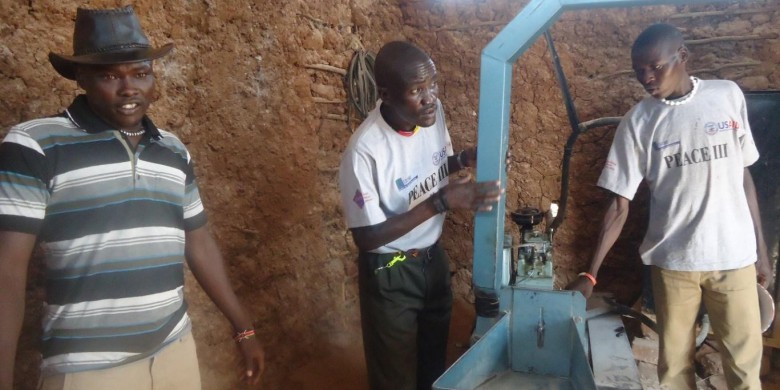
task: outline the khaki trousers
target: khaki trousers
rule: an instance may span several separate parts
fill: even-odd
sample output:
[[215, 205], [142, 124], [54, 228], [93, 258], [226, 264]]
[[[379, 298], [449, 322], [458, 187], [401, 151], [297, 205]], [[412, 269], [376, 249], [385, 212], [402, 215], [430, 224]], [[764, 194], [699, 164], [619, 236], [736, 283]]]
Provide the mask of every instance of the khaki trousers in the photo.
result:
[[729, 390], [762, 390], [759, 377], [762, 354], [762, 340], [755, 267], [751, 265], [740, 269], [708, 272], [672, 271], [652, 266], [652, 280], [660, 340], [658, 373], [661, 385], [673, 390], [696, 389], [693, 363], [695, 350], [695, 321], [702, 301], [709, 316], [714, 333], [724, 346], [721, 352], [724, 371]]
[[155, 355], [148, 358], [112, 368], [56, 375], [43, 378], [39, 390], [46, 390], [201, 390], [201, 385], [198, 364], [193, 336], [190, 333], [180, 339], [173, 342]]

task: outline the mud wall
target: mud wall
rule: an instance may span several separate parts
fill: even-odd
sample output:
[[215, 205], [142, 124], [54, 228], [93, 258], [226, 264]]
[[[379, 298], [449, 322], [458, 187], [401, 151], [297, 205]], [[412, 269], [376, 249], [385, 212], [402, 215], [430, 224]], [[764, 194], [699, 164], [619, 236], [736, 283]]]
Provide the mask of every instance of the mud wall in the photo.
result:
[[[410, 39], [430, 52], [440, 71], [441, 94], [456, 150], [476, 143], [479, 55], [482, 48], [527, 3], [505, 0], [429, 1], [353, 0], [316, 1], [138, 1], [133, 3], [153, 44], [176, 43], [176, 52], [156, 63], [159, 98], [150, 113], [158, 125], [180, 135], [194, 156], [212, 230], [221, 244], [235, 290], [251, 312], [268, 352], [268, 367], [264, 389], [327, 388], [322, 381], [302, 379], [308, 375], [342, 378], [360, 388], [360, 358], [355, 253], [338, 205], [337, 170], [339, 158], [357, 120], [349, 121], [342, 76], [319, 65], [346, 69], [355, 49], [375, 50], [390, 39]], [[691, 68], [699, 78], [732, 78], [747, 90], [780, 88], [779, 12], [776, 2], [759, 0], [717, 5], [577, 11], [566, 14], [551, 28], [581, 121], [622, 114], [644, 94], [630, 74], [629, 43], [649, 22], [668, 21], [681, 27], [689, 39], [752, 35], [752, 38], [691, 45]], [[51, 68], [45, 55], [51, 50], [69, 54], [75, 6], [110, 7], [124, 5], [125, 1], [34, 1], [0, 0], [0, 127], [2, 132], [16, 122], [60, 112], [78, 92], [74, 83], [59, 77]], [[545, 43], [540, 39], [515, 65], [512, 107], [511, 145], [514, 155], [508, 186], [507, 211], [526, 205], [543, 209], [560, 196], [560, 160], [570, 129]], [[557, 276], [561, 286], [587, 264], [606, 196], [594, 186], [614, 129], [604, 128], [584, 134], [574, 148], [568, 216], [556, 238]], [[236, 388], [236, 352], [229, 336], [231, 328], [188, 274], [187, 287], [205, 390]], [[632, 221], [606, 262], [601, 287], [617, 290], [625, 300], [638, 294], [639, 264], [636, 247], [643, 231], [644, 211], [642, 195], [632, 206]], [[34, 389], [36, 378], [40, 291], [38, 264], [33, 261], [28, 291], [29, 303], [16, 367], [18, 389]], [[470, 301], [472, 215], [457, 211], [449, 216], [443, 241], [452, 258], [456, 295]], [[322, 362], [328, 370], [310, 372]]]

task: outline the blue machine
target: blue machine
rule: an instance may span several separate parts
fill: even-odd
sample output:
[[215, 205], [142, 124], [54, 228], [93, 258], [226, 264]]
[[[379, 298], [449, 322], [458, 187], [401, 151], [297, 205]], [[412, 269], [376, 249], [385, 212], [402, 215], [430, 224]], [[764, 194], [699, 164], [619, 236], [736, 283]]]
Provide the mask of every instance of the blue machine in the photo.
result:
[[[586, 320], [585, 301], [581, 294], [567, 291], [552, 291], [552, 278], [509, 283], [505, 234], [504, 222], [505, 200], [503, 196], [496, 208], [476, 215], [473, 264], [473, 283], [476, 297], [497, 299], [497, 309], [491, 317], [478, 314], [474, 335], [479, 340], [433, 384], [436, 390], [558, 389], [598, 389], [588, 361], [589, 347], [586, 335]], [[479, 152], [476, 177], [478, 181], [499, 181], [506, 186], [505, 156], [508, 148], [512, 65], [564, 11], [591, 8], [724, 2], [719, 0], [532, 0], [482, 51], [481, 62], [478, 137]]]
[[503, 313], [495, 324], [455, 363], [433, 385], [433, 389], [462, 389], [497, 390], [520, 389], [548, 389], [565, 390], [572, 389], [593, 390], [597, 389], [587, 358], [584, 320], [585, 316], [585, 300], [581, 294], [568, 291], [539, 290], [513, 287], [506, 289], [510, 292], [501, 297], [511, 299], [511, 310]]

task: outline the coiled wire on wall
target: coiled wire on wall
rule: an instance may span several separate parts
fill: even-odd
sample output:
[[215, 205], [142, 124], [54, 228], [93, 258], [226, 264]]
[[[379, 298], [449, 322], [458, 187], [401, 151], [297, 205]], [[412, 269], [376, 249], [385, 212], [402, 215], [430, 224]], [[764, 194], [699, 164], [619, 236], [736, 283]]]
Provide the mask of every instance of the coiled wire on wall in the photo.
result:
[[353, 109], [360, 115], [361, 119], [367, 118], [368, 114], [375, 106], [378, 96], [376, 81], [374, 77], [374, 71], [375, 55], [362, 49], [356, 50], [355, 54], [350, 62], [348, 71], [345, 77], [345, 81], [348, 98], [348, 117], [351, 119]]

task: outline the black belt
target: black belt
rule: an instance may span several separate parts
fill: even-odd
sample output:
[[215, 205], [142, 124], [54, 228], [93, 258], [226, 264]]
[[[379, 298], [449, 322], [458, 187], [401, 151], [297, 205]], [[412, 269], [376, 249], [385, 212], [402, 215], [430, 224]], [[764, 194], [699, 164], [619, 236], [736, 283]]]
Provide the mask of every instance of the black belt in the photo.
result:
[[381, 254], [379, 256], [388, 256], [393, 255], [392, 259], [386, 264], [375, 269], [373, 273], [378, 274], [381, 270], [390, 268], [397, 264], [406, 260], [410, 258], [416, 258], [424, 256], [428, 259], [432, 258], [431, 257], [431, 250], [439, 243], [435, 243], [428, 247], [417, 249], [412, 249], [404, 251], [399, 251], [391, 253]]

